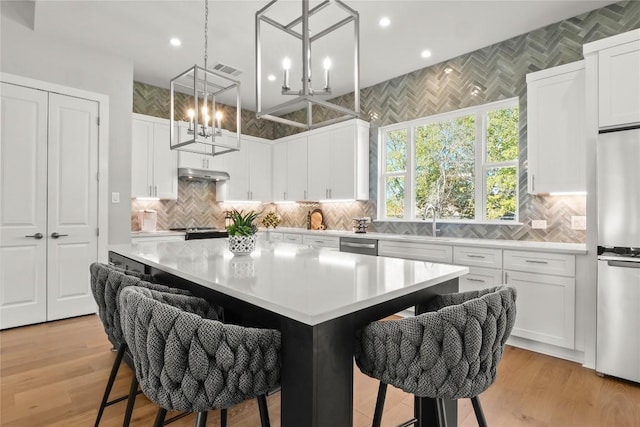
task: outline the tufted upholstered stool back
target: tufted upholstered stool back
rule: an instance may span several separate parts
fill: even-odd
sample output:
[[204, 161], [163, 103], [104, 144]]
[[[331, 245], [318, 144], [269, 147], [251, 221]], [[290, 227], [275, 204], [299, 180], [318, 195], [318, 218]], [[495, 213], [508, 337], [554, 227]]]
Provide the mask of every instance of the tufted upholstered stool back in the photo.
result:
[[94, 263], [90, 265], [91, 289], [99, 309], [98, 313], [110, 342], [118, 350], [96, 419], [95, 426], [99, 425], [101, 418], [106, 407], [128, 398], [128, 403], [125, 415], [124, 426], [128, 425], [133, 408], [137, 386], [137, 381], [132, 381], [132, 386], [129, 395], [109, 401], [109, 396], [120, 365], [123, 359], [127, 360], [127, 350], [121, 326], [118, 297], [122, 289], [131, 286], [143, 287], [153, 293], [156, 299], [172, 304], [210, 319], [218, 319], [220, 310], [203, 299], [191, 296], [187, 291], [149, 282], [153, 278], [149, 275], [127, 271], [100, 263]]
[[136, 375], [146, 396], [164, 409], [204, 413], [213, 409], [228, 408], [244, 400], [262, 396], [278, 385], [280, 377], [280, 363], [281, 335], [277, 330], [242, 327], [203, 318], [196, 314], [186, 312], [156, 299], [155, 295], [146, 290], [135, 287], [126, 287], [120, 295], [121, 320], [125, 338], [134, 359]]
[[430, 311], [410, 318], [372, 322], [357, 334], [355, 345], [355, 359], [360, 370], [367, 375], [420, 397], [444, 399], [475, 398], [495, 381], [498, 364], [503, 354], [505, 343], [514, 325], [516, 312], [516, 290], [510, 287], [501, 286], [482, 290], [437, 296], [429, 304]]

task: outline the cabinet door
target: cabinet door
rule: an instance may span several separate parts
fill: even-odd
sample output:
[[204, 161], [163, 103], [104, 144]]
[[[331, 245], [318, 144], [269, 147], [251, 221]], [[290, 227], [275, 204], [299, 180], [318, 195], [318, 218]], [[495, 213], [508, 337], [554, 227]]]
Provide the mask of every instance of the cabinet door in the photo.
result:
[[515, 271], [505, 271], [505, 282], [517, 290], [517, 313], [512, 335], [537, 341], [572, 349], [575, 347], [574, 341], [575, 323], [575, 279], [573, 278], [519, 272]]
[[330, 192], [329, 197], [332, 199], [355, 199], [357, 166], [356, 151], [356, 138], [355, 125], [348, 126], [336, 129], [332, 132], [331, 145], [331, 157], [329, 162], [330, 168], [328, 169], [330, 182]]
[[287, 143], [279, 143], [272, 146], [273, 158], [273, 170], [273, 201], [287, 201]]
[[[529, 192], [534, 193], [567, 192], [586, 192], [586, 157], [584, 153], [585, 82], [583, 61], [578, 62], [527, 75], [527, 113], [528, 135]], [[538, 75], [545, 76], [538, 79]]]
[[640, 40], [601, 50], [598, 55], [599, 71], [599, 127], [610, 127], [640, 123]]
[[312, 200], [322, 200], [330, 198], [331, 176], [333, 169], [331, 162], [332, 156], [331, 154], [333, 138], [332, 131], [310, 134], [307, 140], [308, 147], [307, 151], [308, 167], [307, 175], [308, 177], [307, 188], [308, 190], [307, 199]]
[[287, 177], [288, 183], [287, 200], [294, 201], [307, 199], [307, 135], [298, 138], [292, 139], [287, 142]]
[[251, 148], [250, 143], [245, 141], [240, 150], [223, 154], [216, 157], [224, 162], [224, 171], [228, 172], [230, 177], [229, 180], [217, 184], [217, 200], [223, 200], [242, 201], [249, 200], [249, 151]]
[[272, 201], [271, 191], [272, 173], [272, 164], [271, 160], [272, 154], [271, 147], [268, 143], [252, 142], [250, 147], [249, 154], [250, 189], [250, 199], [256, 201]]
[[135, 119], [132, 119], [132, 159], [131, 198], [142, 197], [149, 197], [153, 195], [152, 180], [153, 182], [153, 171], [152, 167], [153, 157], [153, 130], [153, 122]]
[[177, 199], [178, 190], [177, 167], [177, 156], [175, 150], [170, 150], [169, 139], [170, 128], [169, 124], [154, 123], [153, 130], [153, 176], [154, 196], [163, 199]]

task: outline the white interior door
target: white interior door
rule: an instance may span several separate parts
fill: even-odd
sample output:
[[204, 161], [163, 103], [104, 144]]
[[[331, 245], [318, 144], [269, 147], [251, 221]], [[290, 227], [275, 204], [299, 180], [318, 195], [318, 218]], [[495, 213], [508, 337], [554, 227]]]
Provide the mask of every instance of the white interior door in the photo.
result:
[[95, 304], [90, 289], [89, 265], [98, 259], [97, 246], [98, 217], [97, 213], [98, 197], [98, 102], [50, 93], [49, 99], [48, 199], [48, 271], [47, 298], [48, 310], [47, 321], [95, 312]]
[[0, 166], [0, 329], [46, 321], [46, 248], [47, 224], [46, 220], [47, 174], [47, 92], [9, 84], [2, 83], [0, 98], [1, 133]]

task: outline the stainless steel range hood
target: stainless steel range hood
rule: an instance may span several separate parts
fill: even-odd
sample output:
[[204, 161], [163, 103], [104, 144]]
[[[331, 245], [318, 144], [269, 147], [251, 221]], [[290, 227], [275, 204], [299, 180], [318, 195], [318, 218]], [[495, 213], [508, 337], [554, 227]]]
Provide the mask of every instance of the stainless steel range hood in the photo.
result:
[[182, 168], [178, 168], [178, 178], [184, 179], [206, 181], [221, 181], [228, 180], [230, 177], [228, 173], [223, 171], [213, 171], [204, 169]]

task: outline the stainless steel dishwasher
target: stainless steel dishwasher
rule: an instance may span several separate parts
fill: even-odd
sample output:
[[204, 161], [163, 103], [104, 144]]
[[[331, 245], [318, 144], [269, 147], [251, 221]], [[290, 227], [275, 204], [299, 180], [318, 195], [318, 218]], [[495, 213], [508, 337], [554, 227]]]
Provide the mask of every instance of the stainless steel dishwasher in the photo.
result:
[[345, 237], [340, 237], [340, 251], [360, 254], [378, 256], [378, 239], [361, 238]]

